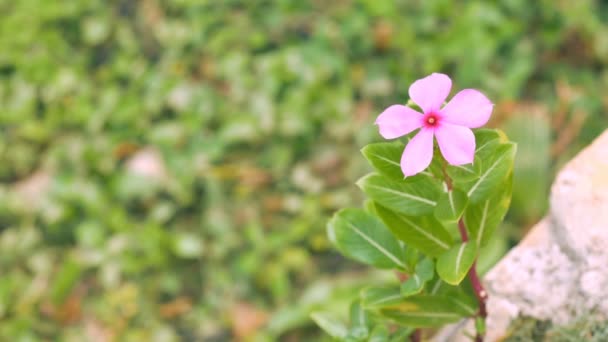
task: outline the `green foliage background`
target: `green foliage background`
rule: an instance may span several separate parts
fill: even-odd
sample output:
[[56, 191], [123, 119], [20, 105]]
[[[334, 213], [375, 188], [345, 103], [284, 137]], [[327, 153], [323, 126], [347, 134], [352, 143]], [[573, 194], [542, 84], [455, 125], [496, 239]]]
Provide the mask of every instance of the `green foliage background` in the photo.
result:
[[[128, 0], [0, 1], [0, 341], [94, 341], [142, 341], [311, 340], [319, 333], [307, 316], [312, 309], [330, 306], [343, 307], [361, 280], [391, 276], [372, 273], [341, 258], [329, 245], [324, 230], [329, 215], [340, 207], [360, 204], [362, 197], [353, 182], [369, 170], [358, 148], [380, 139], [372, 122], [386, 105], [406, 102], [409, 83], [436, 70], [453, 76], [454, 89], [480, 88], [497, 104], [491, 126], [503, 128], [519, 145], [515, 173], [513, 206], [501, 238], [495, 241], [496, 258], [545, 212], [548, 187], [556, 169], [607, 127], [608, 4], [603, 1], [485, 1], [409, 0], [269, 1]], [[161, 159], [154, 177], [134, 173], [133, 158], [143, 152]]]

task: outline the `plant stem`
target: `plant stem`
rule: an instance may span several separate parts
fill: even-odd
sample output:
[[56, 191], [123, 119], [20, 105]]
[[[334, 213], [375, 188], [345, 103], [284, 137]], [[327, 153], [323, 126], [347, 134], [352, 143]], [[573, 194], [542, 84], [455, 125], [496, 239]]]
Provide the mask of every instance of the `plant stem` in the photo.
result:
[[410, 336], [410, 341], [413, 342], [421, 342], [422, 340], [422, 330], [420, 329], [416, 329]]
[[[474, 318], [480, 318], [485, 322], [487, 315], [487, 305], [486, 305], [488, 296], [478, 275], [476, 268], [477, 259], [475, 259], [468, 273], [468, 278], [470, 281], [479, 305], [479, 309]], [[469, 241], [468, 231], [462, 218], [460, 218], [458, 222], [458, 226], [462, 241], [465, 242]], [[446, 171], [444, 162], [442, 169], [448, 190], [451, 191], [453, 186], [452, 181]], [[475, 342], [483, 342], [485, 332], [477, 330], [475, 338]]]
[[[488, 296], [478, 275], [476, 268], [476, 259], [473, 264], [468, 273], [468, 278], [470, 281], [479, 304], [479, 308], [477, 314], [476, 312], [476, 317], [479, 317], [485, 321], [487, 317], [487, 305], [486, 305]], [[463, 242], [467, 242], [469, 240], [467, 230], [463, 220], [461, 218], [458, 223], [460, 234]], [[477, 331], [475, 339], [475, 342], [483, 342], [484, 333], [480, 331]]]

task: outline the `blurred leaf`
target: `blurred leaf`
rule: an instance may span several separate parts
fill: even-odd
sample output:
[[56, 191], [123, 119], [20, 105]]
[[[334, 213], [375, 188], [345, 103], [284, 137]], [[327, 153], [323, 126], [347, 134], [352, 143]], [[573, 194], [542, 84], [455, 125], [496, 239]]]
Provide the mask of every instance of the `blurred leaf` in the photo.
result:
[[386, 306], [379, 311], [382, 315], [402, 325], [413, 327], [435, 327], [456, 322], [469, 314], [465, 311], [448, 297], [424, 295], [410, 297], [404, 299], [398, 303]]
[[351, 304], [350, 311], [350, 323], [349, 336], [350, 336], [358, 340], [367, 339], [370, 333], [371, 322], [370, 318], [368, 314], [359, 301], [355, 301]]
[[345, 339], [348, 333], [348, 330], [345, 324], [341, 322], [338, 318], [334, 317], [332, 314], [324, 312], [311, 312], [311, 317], [319, 327], [320, 327], [328, 334], [334, 338], [339, 339]]
[[174, 236], [173, 248], [176, 255], [183, 258], [197, 258], [201, 256], [204, 250], [203, 248], [203, 244], [199, 237], [193, 234], [185, 233], [179, 233]]
[[376, 286], [377, 287], [369, 287], [363, 290], [361, 293], [362, 306], [365, 308], [373, 309], [384, 306], [399, 302], [403, 297], [400, 290], [399, 286], [384, 286], [380, 287]]
[[50, 292], [51, 298], [54, 304], [58, 304], [63, 303], [76, 283], [79, 279], [83, 271], [82, 267], [76, 262], [70, 259], [66, 259], [62, 264], [61, 267], [54, 277]]
[[368, 342], [385, 342], [389, 341], [389, 332], [387, 327], [383, 325], [377, 325], [372, 331], [372, 332], [368, 340]]

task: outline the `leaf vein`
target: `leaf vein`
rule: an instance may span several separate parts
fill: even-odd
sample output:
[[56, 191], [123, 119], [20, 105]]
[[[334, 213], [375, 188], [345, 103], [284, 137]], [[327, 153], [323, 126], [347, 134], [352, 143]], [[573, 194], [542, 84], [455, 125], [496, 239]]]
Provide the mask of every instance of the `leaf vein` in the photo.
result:
[[466, 247], [466, 242], [464, 245], [463, 243], [459, 250], [456, 260], [456, 263], [455, 268], [456, 272], [460, 273], [460, 265], [462, 260], [462, 256], [464, 251]]
[[480, 221], [480, 225], [477, 238], [477, 246], [480, 246], [480, 244], [486, 225], [488, 206], [489, 208], [489, 200], [488, 200], [486, 201], [485, 202], [484, 209], [482, 215], [482, 217]]
[[380, 251], [380, 252], [386, 256], [398, 265], [403, 268], [405, 268], [405, 265], [395, 256], [388, 251], [382, 246], [368, 236], [364, 233], [362, 232], [355, 226], [352, 223], [348, 222], [349, 227], [370, 244]]
[[420, 202], [428, 204], [434, 206], [438, 203], [437, 202], [421, 197], [402, 192], [391, 189], [384, 187], [379, 186], [370, 184], [367, 184], [368, 187], [370, 187], [382, 190], [396, 195], [414, 200]]
[[498, 164], [505, 158], [506, 158], [506, 155], [503, 155], [503, 156], [496, 160], [492, 165], [479, 179], [471, 188], [467, 194], [470, 199], [471, 195], [477, 188], [485, 179]]
[[445, 249], [449, 249], [449, 245], [442, 241], [438, 239], [434, 236], [415, 224], [411, 221], [400, 215], [401, 219], [404, 221], [416, 230], [425, 236], [430, 240], [431, 240], [437, 244]]

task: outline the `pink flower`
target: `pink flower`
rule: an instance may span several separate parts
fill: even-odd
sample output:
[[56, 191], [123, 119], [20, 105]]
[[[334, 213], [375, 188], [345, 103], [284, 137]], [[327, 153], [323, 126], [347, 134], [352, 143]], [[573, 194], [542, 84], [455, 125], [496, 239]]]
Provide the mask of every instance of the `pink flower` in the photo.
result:
[[450, 92], [452, 80], [446, 75], [438, 73], [434, 73], [424, 78], [417, 80], [410, 86], [409, 91], [410, 98], [422, 109], [423, 114], [403, 105], [393, 105], [389, 107], [380, 114], [375, 122], [379, 127], [380, 134], [387, 139], [392, 139], [400, 137], [420, 128], [419, 132], [409, 141], [403, 153], [400, 165], [405, 176], [412, 176], [426, 169], [431, 162], [433, 155], [433, 137], [435, 137], [444, 158], [452, 165], [461, 165], [474, 162], [475, 138], [471, 128], [478, 128], [487, 123], [493, 109], [493, 105], [484, 94], [474, 89], [466, 89], [459, 92], [443, 108], [441, 107]]

